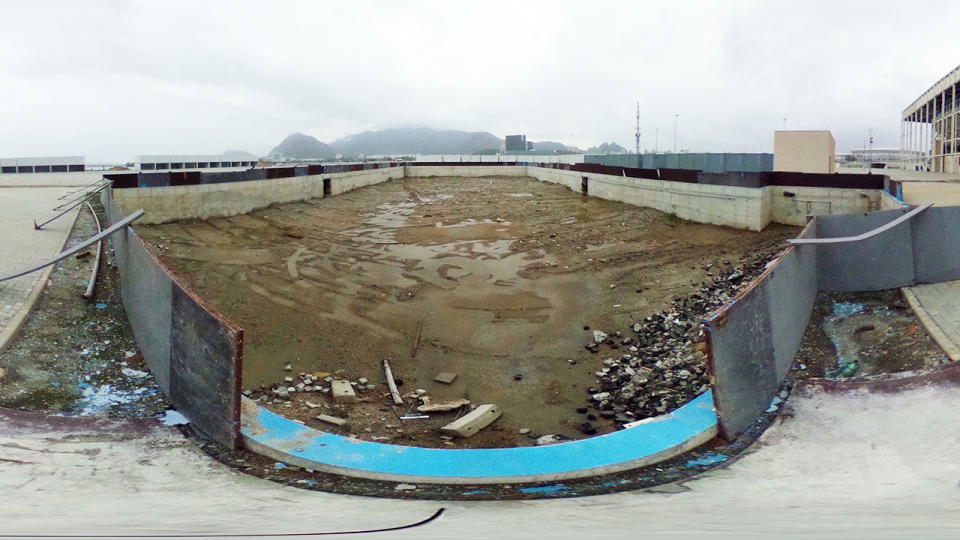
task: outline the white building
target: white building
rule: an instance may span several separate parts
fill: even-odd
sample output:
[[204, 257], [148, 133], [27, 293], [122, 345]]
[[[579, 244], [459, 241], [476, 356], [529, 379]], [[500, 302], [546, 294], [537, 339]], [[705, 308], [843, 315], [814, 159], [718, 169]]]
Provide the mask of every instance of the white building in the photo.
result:
[[82, 156], [57, 156], [55, 157], [13, 158], [4, 158], [0, 159], [0, 173], [39, 173], [62, 172], [80, 172], [85, 170], [85, 158]]
[[912, 153], [918, 157], [905, 163], [908, 167], [935, 172], [956, 173], [960, 172], [960, 113], [957, 108], [960, 103], [960, 65], [942, 78], [902, 112], [901, 149]]
[[200, 169], [236, 167], [250, 167], [256, 165], [258, 161], [254, 159], [232, 159], [219, 155], [142, 155], [137, 157], [136, 162], [137, 167], [142, 171], [167, 170]]

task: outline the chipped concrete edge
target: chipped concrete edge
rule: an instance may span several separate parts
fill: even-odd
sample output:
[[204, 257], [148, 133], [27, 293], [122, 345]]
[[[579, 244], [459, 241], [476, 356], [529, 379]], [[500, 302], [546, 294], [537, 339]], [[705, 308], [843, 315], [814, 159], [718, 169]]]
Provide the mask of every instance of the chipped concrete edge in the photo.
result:
[[[19, 312], [12, 318], [10, 323], [0, 331], [0, 354], [2, 354], [17, 335], [31, 313], [41, 294], [46, 288], [46, 284], [53, 270], [56, 265], [54, 264], [43, 269], [39, 279], [34, 286]], [[78, 208], [73, 215], [73, 222], [70, 227], [66, 230], [61, 243], [61, 253], [66, 244], [75, 226], [80, 213]]]
[[920, 320], [929, 334], [949, 358], [953, 362], [960, 361], [960, 349], [957, 345], [936, 322], [929, 314], [911, 287], [903, 287], [901, 290], [906, 298], [911, 308]]

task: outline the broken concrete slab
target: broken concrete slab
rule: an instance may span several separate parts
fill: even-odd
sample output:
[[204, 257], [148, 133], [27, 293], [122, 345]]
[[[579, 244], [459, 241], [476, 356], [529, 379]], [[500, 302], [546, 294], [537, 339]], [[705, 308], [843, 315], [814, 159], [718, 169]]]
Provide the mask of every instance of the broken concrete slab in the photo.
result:
[[451, 372], [441, 372], [435, 376], [434, 381], [439, 382], [445, 384], [451, 384], [456, 378], [458, 374]]
[[342, 426], [346, 424], [348, 420], [341, 418], [332, 416], [325, 414], [321, 414], [316, 416], [317, 420], [338, 426]]
[[333, 380], [331, 383], [331, 389], [334, 401], [356, 401], [357, 397], [356, 393], [349, 381], [345, 380]]
[[423, 404], [417, 407], [417, 411], [422, 412], [442, 412], [454, 410], [470, 404], [470, 400], [466, 399], [458, 399], [432, 402], [428, 396], [423, 396], [421, 399]]
[[463, 437], [470, 437], [489, 425], [503, 414], [495, 404], [484, 404], [479, 406], [468, 414], [440, 428], [443, 433]]

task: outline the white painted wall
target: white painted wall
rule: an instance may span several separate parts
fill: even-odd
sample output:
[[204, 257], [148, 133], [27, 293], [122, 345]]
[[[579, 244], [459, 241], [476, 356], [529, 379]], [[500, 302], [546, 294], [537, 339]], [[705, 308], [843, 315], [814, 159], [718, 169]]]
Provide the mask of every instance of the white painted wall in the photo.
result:
[[275, 179], [200, 185], [117, 189], [113, 191], [115, 202], [126, 214], [142, 207], [146, 213], [138, 222], [148, 224], [162, 223], [184, 219], [203, 219], [243, 214], [278, 203], [301, 201], [323, 197], [323, 179], [331, 178], [331, 191], [333, 195], [403, 177], [403, 168], [397, 167]]
[[751, 230], [760, 230], [767, 224], [762, 222], [762, 202], [765, 194], [762, 189], [675, 182], [661, 180], [643, 179], [575, 171], [528, 167], [528, 175], [542, 181], [564, 185], [574, 191], [580, 192], [583, 176], [588, 178], [588, 195], [638, 206], [653, 208], [688, 220]]
[[497, 176], [527, 176], [527, 166], [487, 166], [451, 165], [449, 166], [410, 166], [404, 167], [404, 175], [407, 177], [426, 177], [441, 176], [450, 177], [454, 176], [474, 178], [476, 177]]
[[768, 186], [756, 188], [675, 182], [528, 166], [451, 166], [397, 167], [277, 179], [191, 186], [180, 186], [114, 190], [114, 198], [126, 213], [142, 207], [146, 212], [141, 223], [160, 223], [182, 219], [222, 217], [246, 213], [272, 204], [305, 200], [323, 197], [323, 178], [330, 178], [332, 195], [406, 176], [413, 177], [457, 176], [471, 178], [503, 176], [529, 176], [541, 181], [562, 185], [579, 194], [583, 177], [588, 179], [588, 195], [632, 205], [656, 209], [690, 221], [758, 231], [771, 222], [802, 226], [806, 224], [808, 216], [864, 212], [879, 209], [881, 205], [880, 190]]
[[768, 186], [763, 188], [767, 193], [770, 211], [767, 223], [772, 222], [801, 226], [806, 225], [808, 216], [857, 213], [880, 210], [880, 190], [863, 190], [836, 188], [825, 188], [782, 186]]

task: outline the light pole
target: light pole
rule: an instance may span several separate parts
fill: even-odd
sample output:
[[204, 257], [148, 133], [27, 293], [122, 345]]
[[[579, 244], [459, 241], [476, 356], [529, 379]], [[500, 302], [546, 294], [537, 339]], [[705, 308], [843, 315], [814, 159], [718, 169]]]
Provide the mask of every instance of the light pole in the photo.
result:
[[679, 114], [675, 114], [674, 117], [674, 153], [675, 155], [678, 151], [677, 144], [678, 122]]
[[658, 144], [659, 132], [659, 128], [655, 128], [655, 153], [658, 153]]

